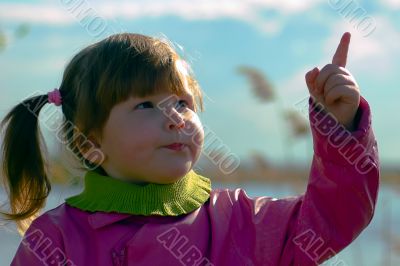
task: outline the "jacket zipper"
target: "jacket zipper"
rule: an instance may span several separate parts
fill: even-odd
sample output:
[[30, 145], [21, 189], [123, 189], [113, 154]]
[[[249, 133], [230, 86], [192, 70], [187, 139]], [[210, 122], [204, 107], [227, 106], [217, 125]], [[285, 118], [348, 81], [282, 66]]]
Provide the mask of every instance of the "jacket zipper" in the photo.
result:
[[142, 224], [138, 229], [133, 232], [127, 234], [123, 237], [118, 242], [112, 250], [112, 254], [113, 266], [122, 266], [127, 265], [126, 259], [125, 259], [127, 251], [126, 249], [127, 249], [126, 245], [129, 240], [133, 238], [136, 233], [142, 228], [144, 224]]
[[118, 252], [114, 250], [112, 253], [113, 265], [114, 266], [122, 266], [124, 265], [125, 253], [125, 249], [123, 249]]

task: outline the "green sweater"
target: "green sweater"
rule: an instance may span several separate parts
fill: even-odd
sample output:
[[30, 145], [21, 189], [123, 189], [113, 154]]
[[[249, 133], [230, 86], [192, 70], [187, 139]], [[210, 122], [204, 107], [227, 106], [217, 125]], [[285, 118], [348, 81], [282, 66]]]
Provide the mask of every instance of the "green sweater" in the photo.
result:
[[84, 181], [84, 188], [83, 192], [77, 195], [67, 198], [66, 203], [71, 206], [87, 211], [96, 212], [96, 211], [125, 213], [139, 215], [147, 215], [176, 216], [189, 213], [203, 205], [209, 199], [211, 188], [211, 180], [198, 174], [192, 170], [179, 180], [171, 184], [157, 184], [151, 183], [143, 186], [102, 175], [94, 171], [89, 171], [85, 174]]

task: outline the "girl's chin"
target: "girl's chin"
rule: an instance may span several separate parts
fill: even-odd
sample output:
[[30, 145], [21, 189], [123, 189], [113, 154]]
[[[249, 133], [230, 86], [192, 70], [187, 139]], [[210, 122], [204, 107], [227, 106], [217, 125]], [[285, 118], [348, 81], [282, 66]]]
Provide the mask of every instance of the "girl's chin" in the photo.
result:
[[192, 169], [189, 167], [183, 167], [181, 168], [176, 168], [169, 171], [168, 175], [167, 175], [160, 180], [159, 181], [158, 183], [167, 184], [176, 182], [186, 175]]

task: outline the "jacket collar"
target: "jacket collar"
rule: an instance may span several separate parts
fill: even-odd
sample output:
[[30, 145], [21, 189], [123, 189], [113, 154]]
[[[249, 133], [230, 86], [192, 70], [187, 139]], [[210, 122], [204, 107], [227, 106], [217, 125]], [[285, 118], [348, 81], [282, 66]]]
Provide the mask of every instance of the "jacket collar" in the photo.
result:
[[[114, 213], [96, 212], [88, 215], [87, 221], [92, 228], [96, 230], [103, 227], [113, 224], [126, 219], [134, 219], [135, 223], [145, 223], [149, 222], [158, 223], [168, 223], [174, 220], [180, 219], [182, 216], [146, 216], [126, 214], [118, 213]], [[200, 211], [201, 208], [198, 209], [187, 215], [196, 215], [196, 213]]]
[[88, 220], [88, 221], [90, 225], [93, 229], [98, 229], [105, 226], [115, 223], [122, 220], [126, 219], [133, 215], [128, 214], [112, 213], [99, 212], [95, 212], [95, 213], [89, 215]]

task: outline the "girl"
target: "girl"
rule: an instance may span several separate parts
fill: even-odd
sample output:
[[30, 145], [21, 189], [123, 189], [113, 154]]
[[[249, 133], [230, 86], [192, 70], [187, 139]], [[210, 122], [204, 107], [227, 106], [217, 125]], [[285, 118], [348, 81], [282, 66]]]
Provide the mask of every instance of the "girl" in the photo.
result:
[[80, 51], [66, 67], [60, 88], [46, 94], [29, 98], [9, 111], [2, 124], [5, 129], [3, 169], [9, 192], [11, 211], [3, 214], [9, 219], [17, 221], [20, 229], [24, 231], [23, 222], [33, 218], [43, 206], [50, 189], [40, 149], [37, 126], [40, 109], [48, 102], [61, 107], [65, 118], [62, 128], [67, 146], [79, 156], [85, 166], [89, 168], [84, 177], [85, 186], [82, 193], [66, 199], [64, 203], [34, 219], [28, 228], [11, 265], [203, 265], [313, 265], [321, 263], [350, 244], [371, 221], [377, 196], [379, 173], [377, 146], [371, 127], [370, 105], [359, 95], [359, 89], [353, 77], [345, 68], [350, 34], [344, 34], [331, 63], [320, 70], [316, 68], [306, 74], [306, 81], [310, 94], [310, 121], [313, 134], [314, 154], [308, 187], [304, 195], [280, 199], [265, 197], [249, 198], [243, 190], [211, 190], [210, 179], [191, 170], [199, 157], [205, 135], [196, 112], [203, 109], [200, 89], [189, 68], [166, 41], [137, 34], [124, 33], [111, 36]]

